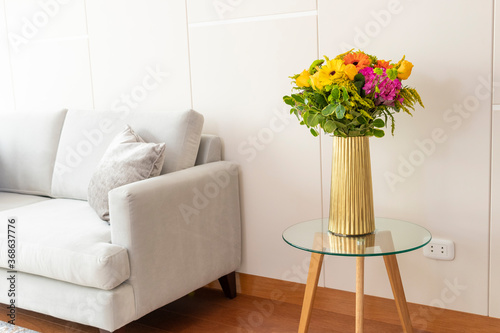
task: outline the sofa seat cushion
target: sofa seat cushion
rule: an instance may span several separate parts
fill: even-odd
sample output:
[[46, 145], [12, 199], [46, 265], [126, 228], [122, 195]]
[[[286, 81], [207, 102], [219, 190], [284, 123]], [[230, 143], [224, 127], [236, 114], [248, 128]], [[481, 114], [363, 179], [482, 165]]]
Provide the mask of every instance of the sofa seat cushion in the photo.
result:
[[28, 195], [15, 193], [4, 192], [0, 192], [0, 211], [24, 206], [42, 201], [47, 200], [51, 199], [47, 197], [32, 195]]
[[[16, 217], [17, 262], [15, 267], [19, 271], [34, 274], [72, 283], [107, 290], [113, 289], [129, 278], [130, 274], [130, 268], [128, 254], [125, 248], [110, 243], [110, 227], [108, 223], [100, 219], [86, 201], [66, 199], [51, 199], [48, 200], [0, 212], [0, 249], [7, 249], [6, 236], [8, 218]], [[7, 251], [3, 250], [0, 253], [0, 266], [7, 269]]]

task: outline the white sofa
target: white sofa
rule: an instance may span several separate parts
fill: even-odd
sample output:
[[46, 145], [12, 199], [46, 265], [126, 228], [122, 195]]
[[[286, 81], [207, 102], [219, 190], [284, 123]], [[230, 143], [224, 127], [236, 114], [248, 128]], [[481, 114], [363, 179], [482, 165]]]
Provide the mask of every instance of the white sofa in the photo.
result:
[[[239, 267], [241, 256], [241, 236], [238, 173], [237, 164], [221, 160], [221, 144], [218, 137], [202, 134], [203, 117], [195, 111], [175, 112], [110, 112], [62, 110], [55, 112], [24, 113], [20, 112], [0, 113], [0, 303], [9, 304], [8, 258], [7, 227], [9, 217], [16, 217], [16, 303], [17, 307], [110, 331], [114, 331], [134, 320], [219, 278], [228, 297], [235, 297], [234, 271]], [[126, 123], [148, 142], [166, 143], [164, 164], [160, 176], [118, 187], [109, 192], [109, 223], [100, 219], [87, 202], [87, 190], [90, 178], [109, 144]]]

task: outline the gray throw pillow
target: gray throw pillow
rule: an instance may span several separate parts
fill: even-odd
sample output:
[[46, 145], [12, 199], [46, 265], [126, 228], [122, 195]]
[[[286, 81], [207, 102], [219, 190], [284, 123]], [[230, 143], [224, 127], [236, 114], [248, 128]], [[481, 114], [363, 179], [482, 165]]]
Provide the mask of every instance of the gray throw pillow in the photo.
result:
[[88, 187], [88, 201], [90, 205], [102, 220], [109, 221], [109, 215], [108, 192], [117, 187], [148, 178], [158, 176], [160, 173], [164, 162], [165, 144], [147, 143], [127, 125], [126, 129], [120, 133], [115, 137], [106, 151], [93, 174]]

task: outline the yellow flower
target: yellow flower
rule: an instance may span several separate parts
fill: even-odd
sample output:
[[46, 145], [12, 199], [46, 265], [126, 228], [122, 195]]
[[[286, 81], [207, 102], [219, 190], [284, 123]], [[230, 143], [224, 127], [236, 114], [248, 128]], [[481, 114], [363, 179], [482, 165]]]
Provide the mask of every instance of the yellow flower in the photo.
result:
[[309, 87], [310, 85], [308, 81], [309, 81], [310, 74], [309, 73], [307, 70], [303, 70], [303, 72], [297, 77], [296, 81], [296, 85], [299, 87]]
[[407, 78], [411, 75], [412, 67], [413, 69], [413, 65], [411, 62], [404, 60], [403, 60], [399, 68], [398, 69], [398, 75], [397, 77], [402, 80], [409, 79]]
[[338, 59], [334, 59], [328, 61], [321, 67], [319, 77], [320, 83], [324, 86], [332, 84], [334, 80], [342, 78], [344, 71], [345, 66], [342, 60]]
[[320, 76], [321, 72], [318, 70], [314, 75], [310, 76], [311, 81], [311, 85], [313, 89], [317, 90], [321, 90], [323, 89], [323, 85], [321, 83]]
[[351, 81], [354, 80], [354, 76], [358, 74], [358, 70], [354, 64], [348, 64], [347, 66], [346, 64], [344, 71], [345, 73]]

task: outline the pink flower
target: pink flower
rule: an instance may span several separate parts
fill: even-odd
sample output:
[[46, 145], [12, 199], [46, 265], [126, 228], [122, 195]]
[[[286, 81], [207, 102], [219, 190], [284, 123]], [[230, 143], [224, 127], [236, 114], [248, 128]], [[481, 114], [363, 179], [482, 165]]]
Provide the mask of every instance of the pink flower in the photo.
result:
[[379, 105], [394, 106], [396, 101], [402, 103], [403, 99], [398, 95], [402, 87], [401, 82], [397, 77], [393, 81], [387, 77], [386, 70], [387, 69], [383, 68], [383, 74], [378, 74], [374, 72], [373, 68], [367, 67], [359, 71], [365, 78], [365, 82], [363, 89], [367, 95], [373, 94], [374, 102], [376, 106]]

